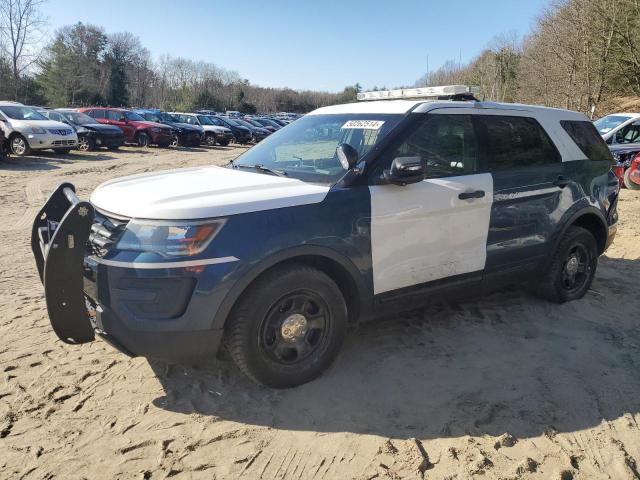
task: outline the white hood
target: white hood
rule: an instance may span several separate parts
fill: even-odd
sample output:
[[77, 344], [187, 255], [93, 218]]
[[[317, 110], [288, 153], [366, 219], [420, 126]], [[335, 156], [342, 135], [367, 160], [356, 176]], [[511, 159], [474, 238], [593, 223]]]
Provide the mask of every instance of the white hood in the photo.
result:
[[97, 187], [91, 197], [91, 202], [97, 209], [120, 216], [149, 219], [192, 219], [209, 218], [322, 202], [330, 187], [311, 184], [297, 180], [244, 170], [216, 167], [211, 167], [182, 169], [128, 176], [106, 182]]

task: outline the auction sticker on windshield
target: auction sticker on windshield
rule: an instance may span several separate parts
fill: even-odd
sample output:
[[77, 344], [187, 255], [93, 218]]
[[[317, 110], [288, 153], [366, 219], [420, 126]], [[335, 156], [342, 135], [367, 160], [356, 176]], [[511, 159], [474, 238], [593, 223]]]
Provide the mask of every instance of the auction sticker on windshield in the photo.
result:
[[378, 130], [385, 123], [384, 121], [368, 120], [349, 120], [340, 128], [345, 129], [359, 129]]

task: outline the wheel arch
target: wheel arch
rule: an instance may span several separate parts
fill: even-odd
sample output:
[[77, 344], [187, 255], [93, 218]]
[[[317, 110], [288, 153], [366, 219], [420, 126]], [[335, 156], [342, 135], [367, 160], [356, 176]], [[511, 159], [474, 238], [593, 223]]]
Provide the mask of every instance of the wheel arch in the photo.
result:
[[598, 247], [598, 253], [601, 254], [605, 251], [608, 233], [608, 229], [606, 220], [602, 212], [594, 207], [588, 207], [577, 212], [572, 215], [556, 241], [555, 248], [561, 240], [568, 229], [573, 226], [581, 227], [591, 232], [595, 237]]
[[349, 323], [356, 322], [366, 309], [371, 295], [368, 291], [362, 274], [350, 260], [330, 248], [311, 246], [304, 246], [290, 249], [273, 255], [242, 275], [226, 295], [217, 311], [213, 321], [213, 328], [224, 328], [228, 317], [233, 308], [246, 290], [259, 278], [268, 272], [285, 265], [300, 264], [307, 265], [322, 271], [335, 281], [344, 296], [347, 306]]

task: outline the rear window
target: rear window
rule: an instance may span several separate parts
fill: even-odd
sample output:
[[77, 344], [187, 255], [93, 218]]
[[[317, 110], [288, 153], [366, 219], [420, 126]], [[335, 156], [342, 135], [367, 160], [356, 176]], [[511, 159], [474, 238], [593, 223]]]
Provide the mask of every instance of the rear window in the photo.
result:
[[474, 118], [486, 167], [491, 171], [556, 163], [561, 161], [560, 154], [540, 124], [533, 118], [528, 117], [508, 116], [478, 115]]
[[572, 121], [564, 120], [559, 123], [589, 160], [594, 161], [612, 161], [612, 156], [606, 144], [598, 132], [595, 126], [589, 121]]

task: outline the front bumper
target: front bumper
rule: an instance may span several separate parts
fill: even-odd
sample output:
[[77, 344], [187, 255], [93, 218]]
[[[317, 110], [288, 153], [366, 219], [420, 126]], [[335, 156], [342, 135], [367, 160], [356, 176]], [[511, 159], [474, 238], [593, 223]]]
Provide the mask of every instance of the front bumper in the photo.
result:
[[104, 225], [103, 218], [89, 202], [79, 201], [72, 184], [62, 184], [53, 193], [34, 221], [31, 242], [39, 274], [44, 285], [47, 308], [52, 327], [60, 339], [66, 343], [79, 344], [93, 341], [97, 335], [128, 355], [152, 358], [175, 363], [187, 363], [203, 357], [213, 357], [218, 350], [223, 331], [212, 327], [212, 320], [219, 304], [226, 293], [217, 287], [217, 279], [222, 278], [234, 267], [230, 264], [208, 265], [200, 270], [192, 270], [173, 266], [138, 269], [134, 266], [110, 266], [110, 261], [97, 257], [95, 242], [90, 240], [96, 233], [96, 226]]
[[158, 145], [167, 145], [171, 143], [173, 139], [173, 134], [171, 130], [164, 130], [159, 132], [155, 132], [151, 131], [150, 133], [151, 143]]
[[95, 143], [97, 147], [119, 147], [124, 145], [125, 141], [124, 135], [102, 135], [98, 134], [100, 135], [95, 135]]
[[69, 148], [74, 148], [78, 145], [77, 135], [57, 135], [48, 133], [46, 134], [27, 134], [26, 137], [28, 143], [31, 149], [37, 150], [46, 149]]

